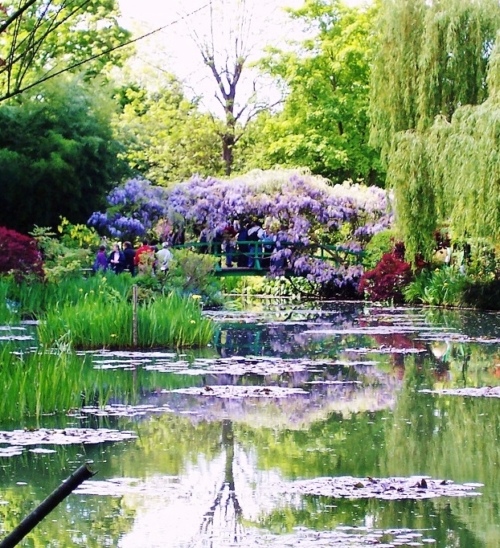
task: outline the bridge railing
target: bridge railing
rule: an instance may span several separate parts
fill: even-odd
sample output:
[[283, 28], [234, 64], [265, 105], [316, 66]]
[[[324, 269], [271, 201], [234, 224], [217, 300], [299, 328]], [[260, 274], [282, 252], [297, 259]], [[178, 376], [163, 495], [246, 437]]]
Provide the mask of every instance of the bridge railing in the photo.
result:
[[[231, 257], [233, 263], [237, 264], [238, 258], [244, 257], [251, 264], [247, 268], [258, 271], [268, 271], [270, 258], [276, 250], [275, 244], [261, 240], [235, 241], [228, 250], [227, 243], [218, 241], [204, 242], [191, 242], [180, 245], [174, 245], [173, 249], [190, 249], [196, 252], [209, 254], [221, 259]], [[294, 242], [280, 241], [279, 246], [281, 249], [286, 248], [290, 248], [294, 250], [307, 251], [310, 257], [338, 264], [345, 264], [349, 256], [355, 257], [361, 259], [364, 254], [364, 251], [353, 251], [346, 249], [341, 246], [321, 244], [316, 243], [307, 245]], [[219, 263], [215, 270], [222, 270], [222, 264]]]

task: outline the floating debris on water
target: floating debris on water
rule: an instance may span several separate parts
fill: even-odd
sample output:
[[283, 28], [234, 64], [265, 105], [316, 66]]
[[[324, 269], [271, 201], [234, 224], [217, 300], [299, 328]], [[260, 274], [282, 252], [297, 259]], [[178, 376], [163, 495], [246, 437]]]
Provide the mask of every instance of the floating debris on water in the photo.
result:
[[455, 484], [452, 480], [433, 479], [427, 476], [396, 477], [382, 478], [357, 478], [348, 476], [340, 477], [325, 477], [308, 480], [301, 480], [283, 485], [283, 492], [339, 498], [361, 499], [372, 498], [388, 500], [415, 499], [426, 499], [440, 497], [460, 497], [481, 495], [475, 489], [484, 485], [477, 483]]

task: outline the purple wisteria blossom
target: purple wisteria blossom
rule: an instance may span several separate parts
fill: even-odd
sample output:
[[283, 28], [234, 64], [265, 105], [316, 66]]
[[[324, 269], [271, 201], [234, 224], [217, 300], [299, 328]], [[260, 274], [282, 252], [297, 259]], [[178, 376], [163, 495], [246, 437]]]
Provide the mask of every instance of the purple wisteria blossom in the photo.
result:
[[87, 222], [88, 225], [93, 226], [100, 232], [113, 237], [132, 240], [143, 236], [149, 231], [166, 215], [167, 195], [166, 189], [153, 186], [149, 181], [136, 178], [128, 181], [123, 185], [112, 190], [108, 196], [108, 208], [105, 213], [94, 212]]
[[[356, 285], [361, 273], [359, 254], [374, 234], [389, 227], [392, 222], [391, 197], [385, 190], [349, 182], [339, 185], [333, 185], [321, 178], [297, 171], [272, 170], [256, 171], [228, 180], [197, 176], [168, 190], [154, 185], [143, 179], [133, 179], [112, 191], [108, 198], [109, 207], [106, 213], [94, 213], [88, 223], [114, 236], [135, 235], [140, 236], [158, 226], [179, 226], [198, 235], [202, 228], [213, 234], [229, 221], [237, 220], [243, 225], [253, 218], [261, 221], [269, 237], [277, 243], [271, 262], [273, 273], [280, 274], [287, 268], [318, 283], [331, 283], [337, 286]], [[337, 262], [311, 258], [324, 246], [335, 246]]]

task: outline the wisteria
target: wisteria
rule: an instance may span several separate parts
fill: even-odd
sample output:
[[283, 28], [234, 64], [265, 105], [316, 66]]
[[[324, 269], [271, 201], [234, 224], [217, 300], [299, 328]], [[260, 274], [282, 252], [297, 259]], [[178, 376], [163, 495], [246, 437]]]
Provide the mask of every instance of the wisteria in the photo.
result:
[[[285, 265], [312, 281], [323, 284], [330, 282], [339, 287], [349, 285], [356, 286], [362, 272], [357, 255], [374, 234], [390, 226], [392, 219], [389, 196], [385, 190], [350, 182], [334, 186], [324, 179], [296, 170], [271, 170], [267, 171], [253, 171], [243, 176], [228, 180], [194, 176], [188, 181], [178, 184], [169, 190], [151, 185], [147, 180], [134, 179], [114, 190], [108, 197], [109, 207], [106, 213], [94, 213], [88, 223], [115, 237], [140, 236], [157, 228], [157, 234], [175, 226], [195, 235], [203, 229], [213, 236], [229, 221], [238, 221], [242, 225], [252, 219], [261, 221], [268, 234], [285, 245], [276, 247], [272, 271], [278, 275]], [[324, 245], [336, 245], [343, 258], [343, 266], [335, 266], [328, 261], [311, 258], [315, 250]]]
[[147, 232], [151, 231], [158, 222], [166, 216], [166, 210], [168, 193], [165, 188], [153, 186], [148, 180], [136, 178], [128, 181], [123, 185], [112, 190], [107, 198], [109, 207], [105, 213], [94, 212], [89, 219], [87, 224], [94, 227], [102, 233], [113, 237], [133, 240], [133, 239], [144, 236]]

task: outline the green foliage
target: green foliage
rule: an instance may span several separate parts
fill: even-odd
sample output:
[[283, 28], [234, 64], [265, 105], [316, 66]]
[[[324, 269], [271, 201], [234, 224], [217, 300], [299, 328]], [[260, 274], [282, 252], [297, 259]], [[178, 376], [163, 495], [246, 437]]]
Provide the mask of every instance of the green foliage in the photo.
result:
[[165, 278], [165, 284], [169, 289], [181, 295], [190, 295], [202, 298], [208, 305], [221, 304], [222, 299], [220, 282], [212, 275], [219, 261], [216, 257], [206, 254], [202, 254], [196, 253], [190, 250], [174, 250], [173, 251], [174, 258], [170, 265]]
[[95, 230], [84, 225], [73, 225], [63, 217], [58, 228], [61, 237], [56, 239], [56, 233], [45, 227], [35, 227], [31, 234], [37, 242], [44, 259], [44, 273], [47, 281], [57, 283], [68, 277], [82, 278], [82, 269], [87, 268], [93, 261], [94, 251], [98, 246], [100, 239]]
[[19, 2], [15, 0], [6, 0], [1, 4], [10, 18], [5, 23], [2, 17], [2, 40], [0, 44], [0, 101], [22, 92], [40, 83], [54, 75], [74, 68], [80, 71], [83, 64], [88, 78], [95, 75], [112, 66], [120, 65], [125, 54], [123, 49], [114, 49], [130, 39], [130, 32], [118, 26], [118, 3], [114, 0], [87, 0], [78, 4], [71, 0], [38, 0]]
[[394, 250], [396, 239], [396, 231], [389, 229], [376, 233], [366, 245], [364, 251], [362, 264], [365, 270], [373, 270], [382, 258], [383, 254], [390, 253]]
[[420, 303], [437, 306], [458, 306], [462, 304], [463, 298], [463, 293], [467, 285], [467, 280], [463, 273], [452, 267], [444, 266], [431, 271], [424, 270], [417, 274], [415, 278], [403, 292], [406, 301], [412, 303]]
[[105, 90], [75, 78], [46, 85], [35, 94], [25, 94], [19, 105], [12, 102], [0, 106], [0, 186], [2, 190], [3, 206], [0, 210], [0, 223], [25, 233], [32, 229], [33, 225], [55, 227], [59, 222], [60, 216], [65, 216], [72, 223], [85, 223], [91, 213], [101, 207], [106, 194], [116, 180], [124, 173], [122, 165], [117, 160], [118, 144], [113, 138], [110, 122], [112, 106], [105, 94]]
[[9, 298], [9, 291], [11, 283], [4, 277], [0, 277], [0, 325], [5, 325], [18, 324], [20, 319], [19, 306]]
[[465, 306], [470, 306], [485, 310], [500, 310], [500, 280], [496, 279], [486, 281], [484, 280], [476, 280], [466, 279], [463, 289], [462, 302]]
[[123, 106], [122, 112], [116, 117], [114, 125], [119, 140], [125, 145], [126, 149], [121, 155], [132, 169], [156, 184], [165, 186], [188, 179], [196, 173], [206, 176], [220, 175], [224, 172], [220, 151], [220, 139], [217, 134], [218, 124], [207, 114], [200, 112], [196, 101], [191, 101], [186, 98], [180, 82], [170, 74], [157, 91], [149, 91], [135, 84], [130, 84], [118, 90], [116, 96]]
[[457, 107], [467, 104], [479, 104], [487, 98], [486, 72], [491, 47], [500, 24], [500, 7], [495, 0], [483, 0], [476, 2], [457, 0], [443, 0], [439, 2], [428, 2], [424, 0], [389, 0], [382, 2], [375, 27], [377, 31], [370, 92], [371, 142], [387, 155], [392, 147], [392, 140], [398, 132], [416, 128], [424, 130], [430, 126], [438, 114], [450, 120]]
[[339, 1], [326, 3], [319, 0], [305, 2], [303, 7], [290, 11], [292, 17], [302, 22], [312, 36], [300, 44], [297, 52], [271, 51], [262, 65], [271, 75], [280, 79], [288, 89], [282, 112], [274, 116], [265, 118], [260, 138], [267, 142], [257, 168], [275, 164], [288, 167], [307, 166], [312, 172], [334, 180], [339, 180], [364, 178], [371, 183], [380, 182], [381, 168], [377, 154], [368, 144], [368, 125], [369, 81], [371, 54], [370, 42], [375, 8], [349, 8]]
[[394, 139], [396, 144], [389, 163], [387, 178], [388, 182], [394, 189], [394, 200], [396, 212], [396, 225], [406, 248], [406, 256], [410, 262], [414, 262], [418, 254], [422, 254], [425, 259], [430, 260], [435, 248], [434, 232], [437, 226], [436, 191], [431, 175], [433, 168], [427, 151], [425, 138], [419, 133], [409, 131], [398, 133]]
[[388, 163], [387, 182], [394, 190], [397, 227], [405, 243], [408, 259], [413, 262], [419, 254], [430, 261], [435, 245], [433, 234], [439, 226], [447, 226], [453, 242], [486, 237], [496, 242], [500, 234], [498, 178], [499, 178], [498, 143], [500, 112], [497, 107], [497, 47], [493, 48], [496, 33], [500, 26], [500, 5], [493, 0], [474, 2], [458, 0], [445, 0], [438, 2], [391, 0], [381, 4], [378, 40], [372, 75], [371, 100], [371, 143], [381, 148]]

